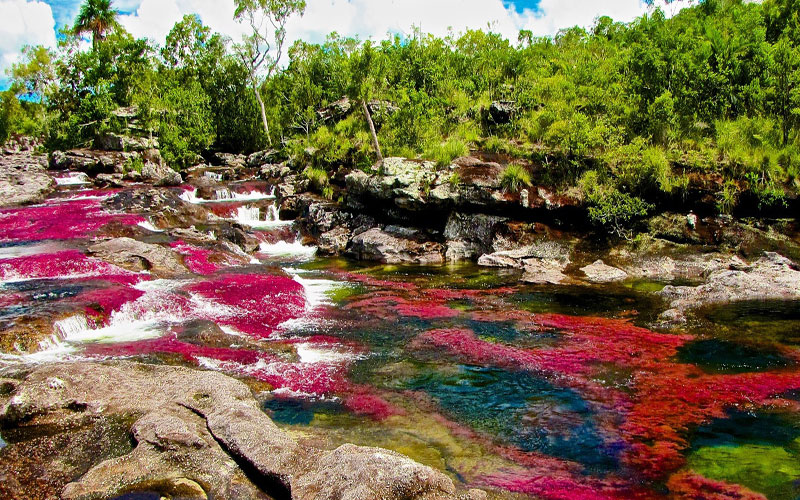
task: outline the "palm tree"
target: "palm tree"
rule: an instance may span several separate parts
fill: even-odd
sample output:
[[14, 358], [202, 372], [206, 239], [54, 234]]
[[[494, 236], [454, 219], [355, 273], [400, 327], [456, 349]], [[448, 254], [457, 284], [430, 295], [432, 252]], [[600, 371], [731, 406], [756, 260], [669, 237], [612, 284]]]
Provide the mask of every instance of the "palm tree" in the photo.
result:
[[73, 28], [73, 32], [77, 35], [85, 33], [92, 33], [93, 41], [93, 48], [95, 48], [98, 41], [102, 40], [110, 29], [117, 25], [117, 21], [118, 11], [111, 8], [111, 0], [85, 0], [81, 7]]

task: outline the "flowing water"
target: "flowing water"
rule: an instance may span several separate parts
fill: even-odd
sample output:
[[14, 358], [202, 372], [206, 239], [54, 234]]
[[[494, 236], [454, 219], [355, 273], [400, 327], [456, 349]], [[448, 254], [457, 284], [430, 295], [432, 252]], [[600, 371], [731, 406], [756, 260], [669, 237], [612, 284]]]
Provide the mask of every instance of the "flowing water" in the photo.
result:
[[263, 392], [264, 411], [296, 437], [327, 448], [348, 442], [394, 449], [446, 473], [461, 485], [486, 489], [496, 498], [665, 498], [670, 494], [695, 498], [757, 498], [753, 492], [777, 499], [800, 498], [800, 317], [798, 303], [746, 303], [703, 310], [701, 323], [681, 333], [657, 332], [647, 328], [662, 306], [641, 283], [587, 288], [519, 285], [519, 273], [467, 265], [428, 268], [360, 264], [315, 256], [279, 218], [265, 191], [218, 191], [214, 200], [200, 200], [194, 190], [183, 190], [184, 200], [209, 205], [217, 216], [246, 224], [262, 244], [248, 260], [214, 260], [214, 250], [172, 241], [191, 273], [167, 280], [125, 270], [88, 256], [83, 248], [98, 230], [109, 224], [159, 230], [143, 217], [110, 212], [101, 205], [108, 192], [70, 191], [37, 206], [0, 211], [0, 327], [10, 330], [28, 322], [49, 329], [36, 347], [25, 352], [7, 344], [0, 364], [13, 365], [62, 360], [134, 359], [146, 363], [176, 363], [222, 371], [245, 380]]

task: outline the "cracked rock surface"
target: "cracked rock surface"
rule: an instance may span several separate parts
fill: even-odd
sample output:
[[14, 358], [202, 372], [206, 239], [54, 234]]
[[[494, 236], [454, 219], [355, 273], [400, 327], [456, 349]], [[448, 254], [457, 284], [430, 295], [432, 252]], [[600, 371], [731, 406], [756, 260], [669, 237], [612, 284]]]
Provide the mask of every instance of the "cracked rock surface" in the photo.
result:
[[6, 473], [0, 485], [0, 498], [62, 498], [72, 500], [111, 499], [128, 493], [147, 492], [173, 498], [343, 500], [409, 499], [432, 500], [481, 498], [481, 492], [457, 493], [451, 478], [392, 451], [348, 445], [329, 451], [302, 446], [277, 427], [260, 408], [247, 385], [221, 373], [177, 367], [145, 365], [127, 362], [103, 363], [64, 363], [41, 366], [20, 379], [0, 412], [0, 425], [8, 445], [0, 454], [0, 471], [14, 471], [13, 478]]

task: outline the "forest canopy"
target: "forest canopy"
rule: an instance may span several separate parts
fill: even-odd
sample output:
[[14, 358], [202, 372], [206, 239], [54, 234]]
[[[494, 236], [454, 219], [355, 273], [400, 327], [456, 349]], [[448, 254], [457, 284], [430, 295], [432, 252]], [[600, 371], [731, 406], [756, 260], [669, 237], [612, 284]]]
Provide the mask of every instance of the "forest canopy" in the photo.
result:
[[[40, 136], [47, 150], [91, 147], [102, 134], [132, 132], [158, 138], [164, 159], [176, 170], [191, 167], [210, 151], [248, 153], [272, 147], [296, 168], [331, 177], [340, 168], [370, 168], [381, 155], [428, 159], [441, 166], [474, 150], [503, 154], [520, 161], [517, 177], [503, 180], [514, 190], [530, 182], [531, 166], [538, 166], [538, 180], [563, 191], [578, 190], [585, 198], [597, 223], [614, 226], [640, 216], [665, 199], [678, 199], [693, 179], [711, 179], [716, 183], [718, 211], [732, 211], [744, 196], [765, 211], [780, 210], [800, 188], [800, 0], [768, 0], [758, 3], [735, 0], [704, 0], [668, 19], [658, 8], [626, 25], [601, 16], [591, 29], [566, 28], [553, 37], [537, 37], [523, 30], [515, 41], [487, 31], [471, 31], [439, 38], [419, 32], [378, 42], [341, 37], [333, 32], [323, 44], [297, 42], [287, 49], [282, 64], [254, 85], [253, 70], [241, 56], [241, 45], [209, 30], [193, 15], [178, 22], [162, 44], [133, 37], [112, 19], [78, 19], [75, 28], [63, 31], [57, 51], [27, 46], [19, 63], [10, 70], [11, 88], [0, 95], [0, 144], [13, 133]], [[134, 121], [120, 110], [135, 110]], [[293, 2], [299, 16], [305, 3]], [[81, 43], [88, 34], [93, 44]]]

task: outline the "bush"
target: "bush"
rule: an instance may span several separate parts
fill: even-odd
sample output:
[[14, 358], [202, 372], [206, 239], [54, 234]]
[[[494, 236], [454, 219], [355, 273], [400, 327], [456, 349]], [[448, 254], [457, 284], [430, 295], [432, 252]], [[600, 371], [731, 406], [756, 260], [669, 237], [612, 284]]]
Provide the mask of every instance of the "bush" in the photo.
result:
[[464, 143], [457, 139], [452, 138], [447, 141], [434, 146], [425, 152], [425, 157], [435, 162], [437, 167], [444, 167], [450, 165], [454, 159], [465, 156], [469, 153], [469, 149]]
[[616, 236], [630, 239], [633, 223], [646, 216], [653, 206], [641, 199], [613, 189], [609, 194], [590, 196], [589, 218], [592, 223], [611, 231]]
[[329, 187], [330, 181], [327, 172], [323, 169], [309, 166], [304, 170], [303, 174], [305, 178], [309, 180], [314, 188], [321, 192], [326, 188]]
[[532, 185], [530, 175], [524, 167], [512, 164], [508, 166], [501, 176], [501, 186], [508, 192], [516, 192], [522, 189], [523, 187]]

